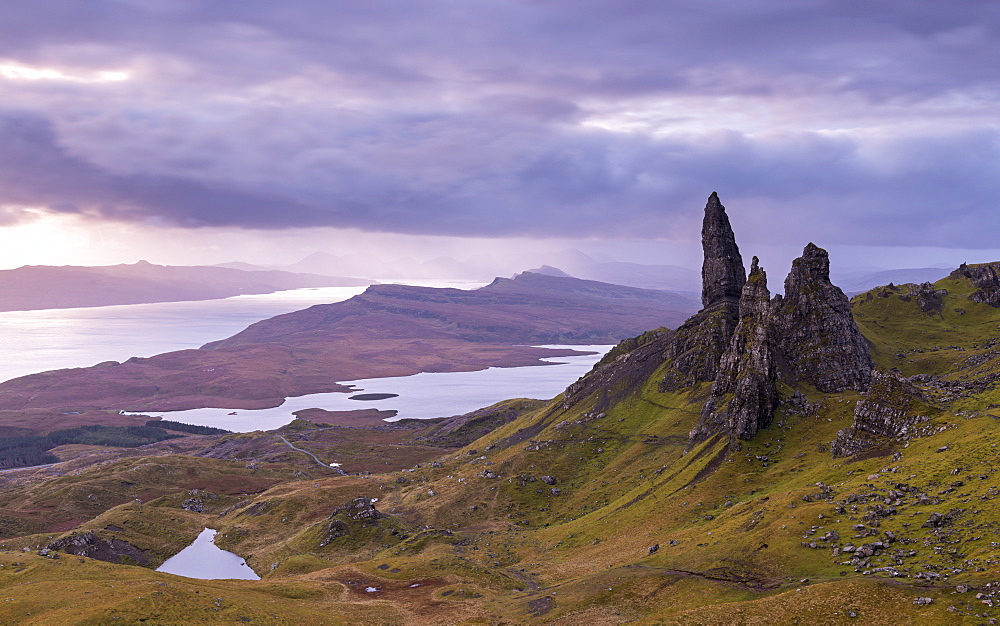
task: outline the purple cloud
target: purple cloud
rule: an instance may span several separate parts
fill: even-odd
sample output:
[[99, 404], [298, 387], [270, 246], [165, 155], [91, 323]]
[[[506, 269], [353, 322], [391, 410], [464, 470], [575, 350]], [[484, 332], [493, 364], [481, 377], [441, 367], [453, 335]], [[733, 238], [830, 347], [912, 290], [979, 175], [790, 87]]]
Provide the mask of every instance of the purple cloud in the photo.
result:
[[714, 190], [767, 239], [995, 248], [992, 236], [1000, 221], [987, 199], [1000, 196], [1000, 138], [994, 120], [1000, 86], [991, 55], [1000, 42], [1000, 9], [992, 2], [855, 4], [839, 2], [488, 1], [471, 3], [419, 0], [354, 3], [246, 1], [233, 6], [213, 2], [45, 2], [0, 10], [0, 62], [58, 69], [68, 75], [123, 69], [132, 79], [112, 84], [1, 79], [9, 109], [0, 113], [0, 204], [48, 207], [124, 220], [266, 229], [327, 225], [388, 232], [480, 236], [669, 237]]

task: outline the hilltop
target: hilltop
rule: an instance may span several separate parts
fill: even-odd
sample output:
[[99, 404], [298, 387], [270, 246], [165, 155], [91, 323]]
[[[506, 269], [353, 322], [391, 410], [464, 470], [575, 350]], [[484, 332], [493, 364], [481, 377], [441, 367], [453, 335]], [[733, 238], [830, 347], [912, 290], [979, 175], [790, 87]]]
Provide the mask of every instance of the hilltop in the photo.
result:
[[[786, 277], [783, 297], [770, 297], [765, 270], [753, 259], [747, 273], [724, 207], [714, 193], [705, 209], [702, 309], [675, 329], [655, 328], [620, 342], [592, 371], [551, 402], [512, 401], [444, 423], [387, 425], [378, 430], [320, 427], [299, 419], [279, 434], [326, 460], [345, 459], [342, 477], [280, 447], [273, 433], [251, 433], [162, 442], [160, 456], [111, 458], [85, 467], [83, 458], [63, 477], [32, 469], [5, 480], [0, 585], [9, 601], [0, 605], [0, 620], [23, 619], [28, 611], [51, 621], [190, 621], [204, 616], [234, 621], [268, 616], [289, 622], [655, 624], [809, 623], [978, 624], [1000, 619], [1000, 558], [996, 436], [1000, 417], [1000, 263], [962, 266], [935, 284], [886, 285], [849, 299], [829, 279], [830, 256], [810, 243]], [[192, 581], [149, 570], [191, 540], [204, 525], [219, 529], [218, 544], [243, 556], [264, 577], [260, 582]], [[42, 527], [40, 511], [65, 509], [60, 526]], [[379, 432], [378, 451], [358, 442]]]

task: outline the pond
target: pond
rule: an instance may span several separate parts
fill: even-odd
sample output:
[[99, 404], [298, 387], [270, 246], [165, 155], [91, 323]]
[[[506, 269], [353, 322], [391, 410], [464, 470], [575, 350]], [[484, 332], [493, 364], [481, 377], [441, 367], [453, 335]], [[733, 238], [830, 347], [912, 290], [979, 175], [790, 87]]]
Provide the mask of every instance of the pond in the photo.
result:
[[193, 543], [166, 561], [155, 571], [200, 579], [231, 579], [258, 580], [261, 578], [248, 566], [243, 558], [233, 553], [219, 548], [213, 543], [217, 530], [206, 528], [197, 536]]

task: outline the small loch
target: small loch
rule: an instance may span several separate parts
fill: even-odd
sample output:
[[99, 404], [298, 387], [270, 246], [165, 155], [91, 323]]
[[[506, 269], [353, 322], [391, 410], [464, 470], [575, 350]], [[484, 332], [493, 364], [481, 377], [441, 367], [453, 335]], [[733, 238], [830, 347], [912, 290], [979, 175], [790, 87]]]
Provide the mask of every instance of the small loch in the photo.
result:
[[205, 528], [198, 536], [193, 543], [166, 561], [155, 571], [199, 579], [231, 579], [258, 580], [261, 578], [248, 566], [243, 558], [233, 553], [221, 549], [213, 543], [217, 530]]

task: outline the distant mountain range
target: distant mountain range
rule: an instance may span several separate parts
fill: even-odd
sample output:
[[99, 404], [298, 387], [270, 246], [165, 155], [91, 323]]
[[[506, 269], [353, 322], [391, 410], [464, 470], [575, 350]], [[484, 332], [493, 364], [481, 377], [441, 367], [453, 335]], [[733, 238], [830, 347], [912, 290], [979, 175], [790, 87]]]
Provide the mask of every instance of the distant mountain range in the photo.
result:
[[[217, 266], [245, 270], [262, 270], [266, 269], [329, 275], [360, 276], [376, 279], [385, 278], [431, 278], [480, 279], [498, 274], [500, 269], [488, 261], [472, 259], [461, 261], [444, 255], [424, 262], [405, 257], [388, 261], [367, 255], [335, 255], [324, 252], [316, 252], [291, 265], [267, 267], [240, 262], [225, 263]], [[700, 290], [700, 275], [694, 270], [676, 265], [646, 264], [612, 261], [597, 261], [579, 250], [569, 249], [545, 255], [545, 263], [539, 271], [544, 274], [556, 267], [567, 276], [640, 288], [694, 293]]]
[[[278, 270], [290, 272], [337, 276], [358, 276], [371, 279], [400, 278], [440, 278], [485, 280], [502, 272], [495, 262], [471, 258], [462, 262], [446, 255], [425, 262], [406, 257], [390, 260], [362, 254], [336, 255], [324, 252], [316, 252], [291, 265], [265, 267], [242, 262], [225, 263], [217, 266], [248, 271]], [[701, 276], [695, 269], [671, 264], [648, 264], [608, 260], [599, 261], [579, 250], [572, 248], [530, 257], [545, 259], [529, 271], [548, 275], [572, 277], [640, 288], [699, 294], [701, 287]], [[833, 279], [847, 294], [854, 294], [891, 283], [895, 284], [933, 282], [945, 276], [950, 270], [946, 268], [925, 267], [893, 269], [873, 268], [865, 271], [839, 272]]]
[[72, 266], [30, 266], [0, 271], [0, 311], [31, 310], [216, 299], [245, 294], [260, 294], [289, 289], [317, 287], [356, 286], [370, 284], [368, 280], [270, 270], [266, 271], [197, 266], [163, 266], [141, 261], [133, 264], [94, 267]]

